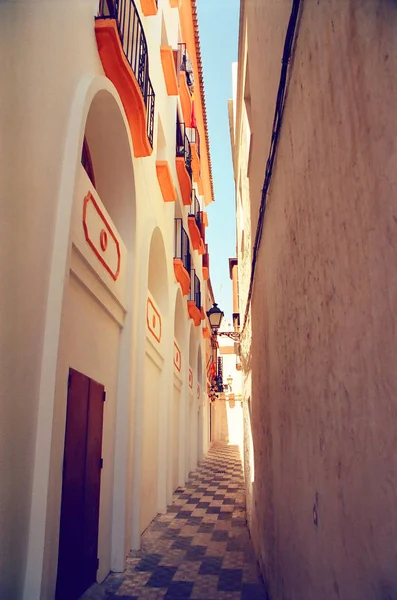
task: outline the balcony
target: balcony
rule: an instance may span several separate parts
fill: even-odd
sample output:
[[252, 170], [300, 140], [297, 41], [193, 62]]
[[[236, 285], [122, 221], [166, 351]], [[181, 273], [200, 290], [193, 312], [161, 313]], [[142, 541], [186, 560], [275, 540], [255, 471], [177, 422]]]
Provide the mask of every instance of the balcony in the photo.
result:
[[177, 96], [179, 92], [178, 87], [178, 83], [174, 52], [171, 46], [160, 46], [160, 52], [163, 71], [167, 92], [169, 96]]
[[188, 216], [188, 226], [193, 248], [194, 249], [199, 251], [199, 254], [204, 254], [204, 248], [203, 231], [205, 231], [205, 227], [202, 218], [202, 213], [201, 209], [200, 204], [195, 191], [193, 189], [192, 194], [192, 203], [191, 208], [192, 212]]
[[202, 335], [204, 339], [211, 339], [211, 335], [210, 331], [208, 327], [203, 327], [202, 330]]
[[192, 181], [191, 158], [191, 151], [190, 142], [186, 133], [185, 123], [177, 123], [176, 130], [176, 169], [181, 192], [183, 204], [187, 206], [191, 204]]
[[141, 157], [148, 156], [152, 153], [154, 122], [155, 96], [149, 75], [149, 65], [147, 44], [142, 24], [133, 0], [100, 0], [98, 15], [95, 22], [95, 33], [97, 41], [98, 50], [106, 76], [111, 80], [117, 89], [124, 107], [131, 132], [135, 157]]
[[192, 319], [195, 325], [195, 326], [199, 326], [201, 322], [202, 318], [201, 299], [201, 294], [200, 281], [196, 274], [194, 268], [191, 271], [191, 285], [189, 298], [188, 303], [188, 309], [189, 315]]
[[183, 295], [188, 295], [190, 291], [190, 279], [191, 265], [190, 244], [188, 235], [183, 227], [182, 220], [181, 218], [175, 218], [174, 245], [174, 271], [176, 279], [180, 283]]
[[179, 80], [180, 96], [182, 111], [184, 122], [190, 126], [195, 126], [195, 123], [191, 123], [195, 116], [192, 113], [192, 96], [194, 88], [194, 77], [192, 64], [186, 49], [186, 44], [180, 43], [178, 45], [177, 68], [177, 72], [179, 72]]
[[164, 202], [175, 202], [177, 197], [176, 191], [174, 185], [172, 175], [167, 161], [156, 161], [156, 171], [159, 184], [162, 194]]
[[144, 16], [153, 16], [157, 14], [158, 10], [158, 0], [141, 0], [141, 6]]
[[209, 259], [208, 246], [206, 243], [205, 248], [205, 252], [202, 257], [202, 268], [203, 278], [205, 282], [209, 279]]

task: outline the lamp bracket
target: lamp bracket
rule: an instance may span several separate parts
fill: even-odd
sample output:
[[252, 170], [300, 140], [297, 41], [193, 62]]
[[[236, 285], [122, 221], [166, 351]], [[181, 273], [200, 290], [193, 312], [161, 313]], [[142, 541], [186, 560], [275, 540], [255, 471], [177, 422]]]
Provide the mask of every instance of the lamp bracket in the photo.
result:
[[240, 342], [240, 332], [217, 332], [216, 336], [223, 336], [228, 337], [236, 342]]

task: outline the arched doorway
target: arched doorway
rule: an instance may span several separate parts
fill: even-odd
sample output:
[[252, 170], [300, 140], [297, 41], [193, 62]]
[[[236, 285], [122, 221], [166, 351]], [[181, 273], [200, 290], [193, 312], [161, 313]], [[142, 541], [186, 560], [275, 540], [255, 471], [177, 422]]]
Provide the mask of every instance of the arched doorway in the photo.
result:
[[188, 473], [196, 467], [197, 459], [197, 403], [196, 396], [197, 374], [197, 345], [194, 325], [191, 325], [190, 329], [189, 344], [189, 356], [188, 379], [189, 383], [188, 390], [187, 430], [187, 446], [186, 453], [187, 457]]
[[201, 460], [203, 456], [203, 435], [204, 413], [204, 392], [203, 375], [202, 377], [203, 370], [202, 351], [200, 341], [199, 344], [197, 360], [197, 404], [198, 410], [197, 417], [198, 421], [197, 426], [197, 461]]
[[169, 310], [168, 272], [165, 247], [161, 231], [157, 226], [152, 233], [149, 251], [148, 280], [148, 290], [146, 306], [146, 338], [144, 368], [142, 420], [143, 433], [142, 438], [140, 532], [144, 531], [158, 511], [160, 490], [159, 481], [164, 479], [164, 473], [167, 467], [167, 461], [162, 447], [167, 425], [160, 418], [160, 414], [164, 412], [164, 406], [168, 401], [168, 397], [164, 365], [165, 359], [165, 351], [168, 343], [166, 326]]
[[[69, 271], [64, 290], [59, 343], [53, 426], [49, 499], [50, 516], [46, 534], [45, 560], [56, 574], [56, 598], [76, 598], [96, 580], [101, 581], [110, 570], [111, 556], [113, 488], [115, 456], [115, 441], [118, 437], [117, 420], [128, 419], [129, 398], [120, 400], [119, 383], [126, 375], [119, 366], [126, 364], [125, 355], [129, 350], [131, 323], [131, 294], [134, 272], [135, 209], [133, 164], [128, 131], [120, 103], [110, 90], [102, 89], [95, 94], [89, 106], [81, 149], [82, 164], [77, 169], [71, 218]], [[63, 463], [62, 473], [56, 466]], [[89, 152], [89, 165], [85, 162]]]
[[184, 303], [181, 291], [178, 286], [175, 303], [174, 324], [174, 363], [172, 408], [171, 431], [169, 447], [171, 452], [171, 486], [173, 492], [179, 485], [183, 485], [184, 480], [182, 467], [184, 463], [183, 451], [181, 453], [183, 436], [184, 435], [182, 418], [186, 413], [186, 407], [183, 406], [183, 390], [186, 389], [186, 376], [184, 377], [188, 360], [188, 356], [186, 350], [186, 325], [187, 319], [186, 302]]

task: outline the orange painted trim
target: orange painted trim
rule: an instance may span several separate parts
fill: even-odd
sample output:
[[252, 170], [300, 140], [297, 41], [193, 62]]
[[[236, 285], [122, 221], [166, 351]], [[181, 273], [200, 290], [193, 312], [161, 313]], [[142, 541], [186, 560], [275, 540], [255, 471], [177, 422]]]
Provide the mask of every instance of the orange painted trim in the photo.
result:
[[181, 371], [182, 360], [181, 353], [180, 349], [177, 343], [174, 341], [175, 354], [174, 355], [174, 365], [179, 372]]
[[208, 281], [209, 277], [209, 268], [203, 266], [202, 268], [202, 272], [204, 281]]
[[171, 46], [161, 46], [160, 49], [161, 59], [164, 76], [168, 95], [173, 96], [177, 96], [179, 92], [173, 50]]
[[[85, 237], [87, 242], [98, 259], [110, 275], [115, 282], [120, 274], [121, 262], [120, 244], [106, 218], [94, 197], [89, 191], [83, 200], [83, 214], [82, 221]], [[109, 266], [104, 258], [98, 251], [95, 244], [90, 237], [86, 220], [87, 214], [87, 207], [89, 202], [91, 202], [102, 221], [106, 229], [107, 230], [102, 229], [100, 233], [100, 238], [99, 242], [103, 250], [104, 252], [106, 250], [108, 241], [107, 234], [112, 238], [116, 246], [117, 255], [118, 259], [116, 272]], [[103, 241], [106, 236], [106, 247], [103, 249]]]
[[175, 202], [177, 197], [175, 186], [174, 186], [171, 173], [170, 168], [167, 161], [156, 161], [156, 170], [157, 176], [162, 194], [164, 202]]
[[206, 315], [205, 314], [204, 308], [202, 306], [201, 309], [201, 320], [205, 320]]
[[186, 206], [190, 206], [191, 202], [191, 192], [192, 188], [191, 179], [189, 174], [186, 168], [185, 161], [184, 157], [176, 157], [176, 169], [182, 197], [183, 204]]
[[208, 328], [203, 326], [202, 333], [204, 339], [209, 339], [211, 338], [211, 334]]
[[98, 50], [106, 76], [112, 81], [118, 91], [125, 110], [132, 137], [135, 157], [143, 157], [151, 155], [152, 150], [146, 129], [146, 108], [142, 94], [134, 73], [125, 56], [120, 41], [116, 21], [112, 19], [96, 19], [95, 24], [95, 32]]
[[178, 8], [179, 6], [179, 0], [170, 0], [170, 6], [173, 8]]
[[181, 285], [182, 292], [184, 296], [189, 294], [190, 290], [190, 275], [184, 267], [183, 264], [183, 260], [174, 258], [174, 271], [176, 279]]
[[[162, 335], [162, 323], [161, 316], [154, 305], [150, 298], [148, 298], [147, 301], [147, 310], [146, 312], [147, 326], [149, 330], [158, 343], [160, 343]], [[159, 319], [160, 329], [160, 333], [158, 337], [157, 334], [150, 323], [149, 316], [149, 305], [151, 306], [154, 312], [158, 318]]]
[[186, 72], [181, 70], [179, 74], [179, 89], [182, 111], [184, 122], [187, 127], [190, 127], [191, 122], [192, 104], [191, 96], [189, 90], [186, 79]]
[[153, 16], [157, 14], [158, 10], [156, 0], [141, 0], [141, 6], [144, 16]]
[[195, 325], [195, 326], [199, 326], [201, 323], [201, 311], [196, 305], [194, 301], [188, 301], [188, 311], [189, 315], [192, 319]]
[[208, 227], [208, 216], [207, 212], [203, 211], [202, 214], [202, 219], [205, 226]]
[[204, 254], [204, 243], [201, 236], [201, 233], [198, 227], [194, 216], [188, 216], [188, 227], [192, 243], [193, 249], [198, 250], [200, 255]]

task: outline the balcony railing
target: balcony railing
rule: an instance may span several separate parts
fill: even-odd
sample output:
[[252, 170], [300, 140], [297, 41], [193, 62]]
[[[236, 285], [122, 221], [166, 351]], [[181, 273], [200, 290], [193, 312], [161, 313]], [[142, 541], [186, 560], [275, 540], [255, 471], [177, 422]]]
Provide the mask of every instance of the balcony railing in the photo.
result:
[[202, 220], [201, 216], [202, 216], [200, 203], [198, 198], [194, 189], [192, 191], [192, 198], [191, 211], [188, 216], [194, 216], [197, 227], [201, 235], [202, 235]]
[[192, 175], [192, 167], [191, 165], [192, 159], [190, 142], [186, 133], [186, 128], [184, 123], [179, 123], [178, 121], [176, 129], [176, 157], [183, 157], [185, 161], [185, 165], [191, 179]]
[[217, 372], [217, 376], [216, 381], [218, 389], [218, 391], [224, 391], [223, 378], [223, 357], [218, 357]]
[[185, 43], [178, 43], [177, 66], [177, 74], [179, 79], [179, 71], [185, 71], [186, 75], [186, 80], [188, 87], [190, 93], [192, 94], [194, 89], [194, 79], [193, 68], [192, 63], [187, 52]]
[[134, 2], [133, 0], [100, 0], [97, 18], [103, 19], [104, 18], [115, 19], [122, 48], [125, 56], [135, 76], [143, 96], [146, 109], [146, 123], [148, 139], [153, 148], [154, 113], [155, 103], [155, 96], [149, 75], [149, 65], [147, 44], [142, 24]]
[[191, 272], [191, 283], [189, 300], [194, 302], [198, 310], [201, 310], [201, 290], [200, 281], [196, 274], [194, 269], [192, 269]]
[[188, 274], [190, 274], [191, 268], [191, 259], [189, 237], [183, 226], [181, 218], [175, 218], [175, 228], [174, 251], [174, 258], [182, 260], [183, 265]]

